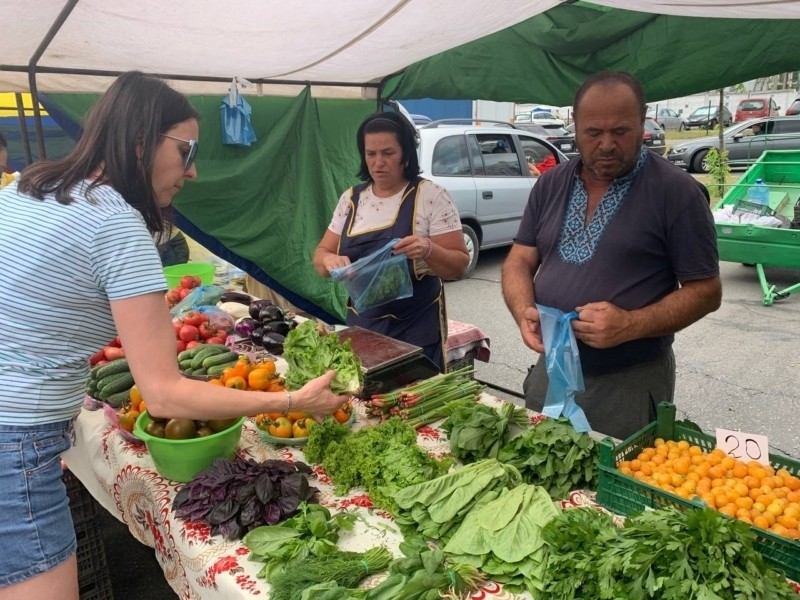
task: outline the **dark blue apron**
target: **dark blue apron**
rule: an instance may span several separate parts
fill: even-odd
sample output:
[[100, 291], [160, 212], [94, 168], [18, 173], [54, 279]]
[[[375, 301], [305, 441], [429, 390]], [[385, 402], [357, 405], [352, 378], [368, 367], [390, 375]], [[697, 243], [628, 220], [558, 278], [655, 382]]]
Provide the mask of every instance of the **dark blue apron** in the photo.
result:
[[[445, 367], [446, 320], [443, 285], [440, 279], [432, 275], [416, 274], [412, 260], [407, 263], [414, 291], [412, 297], [398, 300], [358, 313], [349, 298], [346, 324], [361, 327], [423, 348], [424, 354], [444, 373]], [[416, 201], [418, 187], [426, 180], [418, 177], [406, 187], [395, 221], [384, 228], [371, 230], [360, 234], [353, 234], [351, 230], [360, 194], [369, 184], [365, 183], [354, 187], [351, 192], [351, 203], [339, 243], [338, 254], [347, 256], [353, 262], [379, 249], [395, 238], [403, 238], [414, 233], [415, 225]]]

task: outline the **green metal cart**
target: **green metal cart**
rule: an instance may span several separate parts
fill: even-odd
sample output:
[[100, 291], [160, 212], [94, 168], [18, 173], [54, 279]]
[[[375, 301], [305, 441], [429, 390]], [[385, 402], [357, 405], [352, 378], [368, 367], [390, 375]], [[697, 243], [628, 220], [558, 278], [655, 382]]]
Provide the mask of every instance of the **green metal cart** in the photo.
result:
[[[782, 221], [782, 227], [770, 227], [751, 224], [717, 223], [716, 228], [720, 260], [755, 265], [763, 292], [763, 304], [770, 307], [775, 300], [787, 297], [791, 294], [800, 291], [800, 282], [780, 290], [768, 282], [763, 267], [779, 267], [800, 270], [800, 151], [765, 151], [760, 157], [711, 210], [715, 211], [725, 206], [732, 206], [734, 214], [747, 212], [773, 216]], [[770, 189], [769, 207], [764, 207], [748, 202], [748, 190], [760, 178]]]

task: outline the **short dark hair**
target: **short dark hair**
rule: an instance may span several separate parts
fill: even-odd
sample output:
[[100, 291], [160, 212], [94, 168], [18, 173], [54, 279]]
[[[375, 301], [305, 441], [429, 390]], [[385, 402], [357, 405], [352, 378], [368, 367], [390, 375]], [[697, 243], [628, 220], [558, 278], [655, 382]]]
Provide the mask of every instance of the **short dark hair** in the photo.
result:
[[120, 75], [92, 108], [85, 122], [82, 135], [72, 150], [61, 159], [36, 163], [27, 168], [20, 177], [19, 191], [40, 200], [47, 194], [54, 193], [57, 201], [63, 204], [71, 204], [70, 189], [99, 170], [100, 175], [90, 188], [98, 186], [107, 181], [128, 203], [142, 214], [150, 233], [160, 232], [165, 226], [164, 216], [158, 204], [152, 185], [152, 172], [154, 156], [162, 134], [185, 120], [200, 117], [186, 97], [171, 88], [161, 79], [134, 70]]
[[365, 155], [365, 134], [370, 133], [394, 133], [402, 149], [402, 159], [404, 163], [404, 177], [411, 182], [420, 172], [416, 146], [416, 131], [414, 127], [402, 114], [395, 112], [378, 112], [367, 117], [357, 131], [357, 144], [361, 162], [358, 177], [363, 181], [373, 181], [367, 166]]
[[633, 93], [639, 106], [642, 118], [646, 116], [647, 106], [644, 91], [639, 81], [629, 73], [620, 71], [602, 71], [591, 76], [580, 86], [575, 95], [573, 103], [573, 115], [577, 115], [579, 104], [583, 97], [590, 88], [598, 86], [604, 86], [623, 85], [628, 87]]

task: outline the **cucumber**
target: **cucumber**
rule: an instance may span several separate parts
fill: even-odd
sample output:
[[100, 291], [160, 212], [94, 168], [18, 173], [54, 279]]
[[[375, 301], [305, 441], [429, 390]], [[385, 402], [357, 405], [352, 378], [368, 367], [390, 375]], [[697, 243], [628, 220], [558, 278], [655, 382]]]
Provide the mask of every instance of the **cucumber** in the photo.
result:
[[98, 383], [96, 379], [90, 379], [87, 384], [86, 389], [86, 395], [93, 397], [97, 391], [98, 387], [97, 383]]
[[[124, 391], [129, 390], [134, 384], [133, 376], [129, 372], [117, 375], [116, 375], [101, 381], [98, 385], [98, 396], [101, 400], [105, 400], [109, 396]], [[106, 383], [102, 384], [104, 380]]]
[[224, 353], [229, 351], [228, 347], [217, 345], [211, 345], [204, 348], [199, 352], [195, 354], [191, 361], [191, 367], [196, 370], [202, 366], [203, 360], [212, 356]]
[[192, 369], [190, 374], [193, 375], [205, 375], [207, 374], [206, 369], [202, 367], [199, 367], [195, 369]]
[[223, 364], [206, 367], [206, 374], [210, 376], [217, 377], [221, 376], [224, 370], [228, 368], [234, 367], [237, 363], [238, 359]]
[[193, 360], [192, 358], [188, 358], [179, 362], [180, 369], [183, 371], [187, 371], [191, 369]]
[[130, 371], [128, 363], [126, 358], [121, 358], [103, 365], [96, 373], [96, 378], [99, 380], [103, 379], [111, 375], [122, 373]]
[[233, 361], [233, 362], [237, 361], [239, 357], [238, 353], [231, 351], [229, 351], [222, 354], [218, 354], [207, 358], [202, 361], [202, 366], [207, 369], [210, 367], [226, 363]]
[[113, 394], [104, 399], [107, 404], [114, 408], [120, 408], [124, 406], [130, 402], [130, 389], [124, 391]]
[[190, 359], [195, 351], [195, 347], [191, 349], [182, 351], [177, 356], [177, 360], [179, 363], [188, 359]]

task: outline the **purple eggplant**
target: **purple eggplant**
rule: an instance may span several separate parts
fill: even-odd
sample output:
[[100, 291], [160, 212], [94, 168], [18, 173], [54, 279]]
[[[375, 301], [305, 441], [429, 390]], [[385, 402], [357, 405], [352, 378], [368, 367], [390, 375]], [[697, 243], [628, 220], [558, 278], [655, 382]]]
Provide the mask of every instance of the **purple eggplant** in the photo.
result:
[[263, 323], [263, 333], [275, 333], [279, 334], [283, 336], [287, 335], [290, 330], [290, 325], [288, 322], [281, 320], [276, 320]]
[[260, 327], [259, 323], [256, 319], [245, 317], [237, 321], [234, 328], [237, 334], [245, 338], [249, 338], [252, 336], [255, 329]]
[[254, 301], [250, 303], [249, 307], [249, 311], [250, 317], [254, 319], [258, 319], [260, 311], [265, 308], [269, 306], [275, 306], [272, 302], [268, 300], [259, 299]]
[[263, 334], [262, 338], [262, 345], [267, 351], [273, 354], [282, 354], [283, 352], [285, 338], [283, 335], [276, 333], [270, 333], [268, 332]]
[[285, 313], [281, 308], [273, 304], [263, 308], [259, 311], [258, 318], [262, 324], [273, 321], [285, 321]]

